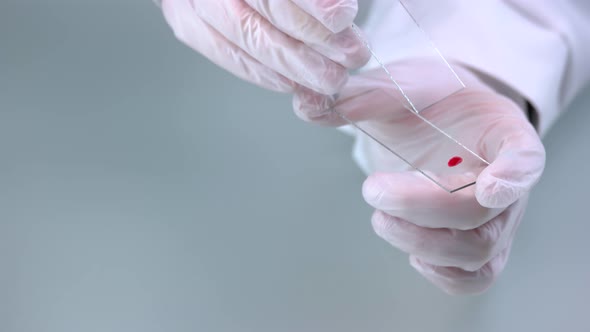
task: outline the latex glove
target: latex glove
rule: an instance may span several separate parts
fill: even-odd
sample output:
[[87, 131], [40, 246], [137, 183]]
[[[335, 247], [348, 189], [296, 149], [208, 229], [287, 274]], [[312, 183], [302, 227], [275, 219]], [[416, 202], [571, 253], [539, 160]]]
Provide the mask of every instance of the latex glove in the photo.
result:
[[[512, 101], [493, 91], [467, 69], [455, 66], [467, 87], [427, 110], [429, 117], [443, 119], [446, 128], [451, 129], [459, 141], [476, 143], [476, 151], [492, 163], [479, 174], [476, 185], [452, 194], [447, 193], [408, 167], [396, 157], [362, 135], [358, 137], [363, 148], [363, 162], [376, 172], [368, 177], [363, 186], [363, 197], [376, 210], [372, 218], [372, 224], [377, 234], [394, 246], [409, 254], [411, 265], [431, 282], [451, 294], [479, 293], [487, 289], [505, 267], [516, 230], [525, 212], [529, 192], [538, 181], [544, 168], [545, 152], [539, 137], [520, 108]], [[408, 111], [404, 117], [391, 110], [399, 104], [392, 102], [390, 92], [393, 86], [380, 69], [350, 79], [337, 101], [300, 88], [294, 100], [295, 111], [303, 119], [325, 125], [339, 126], [345, 123], [337, 115], [327, 110], [331, 107], [354, 121], [366, 121], [363, 126], [384, 139], [404, 143], [403, 147], [421, 147], [412, 152], [422, 158], [430, 158], [437, 149], [437, 140], [428, 140], [416, 124], [417, 118]], [[389, 65], [390, 70], [398, 80], [402, 81], [412, 95], [436, 94], [441, 88], [435, 79], [428, 80], [430, 62], [425, 59]]]
[[368, 52], [351, 28], [358, 9], [357, 0], [327, 0], [323, 1], [299, 0], [164, 0], [161, 5], [167, 21], [172, 28], [177, 38], [215, 63], [239, 77], [255, 84], [274, 91], [291, 92], [296, 86], [301, 85], [324, 94], [332, 94], [338, 91], [348, 79], [348, 69], [361, 67], [369, 60]]

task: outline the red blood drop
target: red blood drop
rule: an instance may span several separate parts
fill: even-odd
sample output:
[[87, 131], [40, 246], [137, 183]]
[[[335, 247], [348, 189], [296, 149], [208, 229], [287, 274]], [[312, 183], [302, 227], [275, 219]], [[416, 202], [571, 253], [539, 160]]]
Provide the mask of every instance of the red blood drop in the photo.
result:
[[450, 167], [454, 167], [462, 163], [463, 161], [463, 159], [462, 158], [458, 156], [455, 156], [450, 159], [449, 158], [448, 165]]

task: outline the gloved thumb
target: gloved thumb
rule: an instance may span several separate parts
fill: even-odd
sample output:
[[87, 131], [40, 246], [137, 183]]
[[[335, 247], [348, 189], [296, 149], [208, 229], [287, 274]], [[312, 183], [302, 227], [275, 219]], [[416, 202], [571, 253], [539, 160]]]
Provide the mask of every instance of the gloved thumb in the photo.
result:
[[[533, 188], [540, 178], [544, 169], [545, 161], [545, 150], [539, 136], [526, 118], [519, 113], [518, 115], [503, 117], [490, 125], [482, 139], [484, 155], [494, 161], [478, 175], [475, 193], [478, 201], [482, 206], [490, 208], [503, 208], [509, 206]], [[513, 107], [517, 109], [517, 105], [507, 105]]]

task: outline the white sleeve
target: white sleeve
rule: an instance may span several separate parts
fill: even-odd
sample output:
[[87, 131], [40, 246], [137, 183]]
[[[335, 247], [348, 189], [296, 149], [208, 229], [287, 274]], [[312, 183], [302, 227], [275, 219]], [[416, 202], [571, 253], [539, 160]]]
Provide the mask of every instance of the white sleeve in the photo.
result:
[[[436, 2], [424, 0], [405, 0], [404, 2], [418, 19], [434, 42], [449, 60], [461, 63], [515, 91], [533, 106], [538, 116], [537, 127], [542, 136], [590, 79], [590, 1], [586, 0], [478, 0], [441, 0]], [[396, 15], [400, 15], [396, 0], [374, 0], [373, 7], [366, 23], [363, 27], [377, 53], [386, 61], [394, 61], [405, 52], [396, 48], [396, 37], [391, 31], [398, 31]]]

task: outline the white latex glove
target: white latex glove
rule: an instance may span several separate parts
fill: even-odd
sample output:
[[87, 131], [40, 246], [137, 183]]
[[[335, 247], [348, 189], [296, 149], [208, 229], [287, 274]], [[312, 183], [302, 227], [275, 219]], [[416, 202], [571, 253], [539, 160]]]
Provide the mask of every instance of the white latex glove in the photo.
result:
[[[544, 168], [545, 152], [539, 137], [520, 108], [512, 101], [492, 90], [467, 69], [457, 66], [458, 73], [468, 87], [428, 109], [429, 117], [438, 119], [444, 128], [451, 129], [459, 141], [476, 143], [477, 152], [492, 163], [479, 174], [476, 185], [452, 194], [447, 193], [419, 174], [411, 170], [399, 159], [363, 136], [358, 138], [364, 146], [364, 163], [377, 172], [369, 176], [363, 186], [363, 197], [376, 210], [372, 218], [372, 224], [377, 234], [396, 247], [410, 255], [410, 264], [431, 282], [451, 294], [479, 293], [487, 289], [505, 267], [515, 233], [525, 211], [529, 192], [539, 179]], [[331, 107], [354, 121], [366, 121], [363, 126], [384, 139], [393, 142], [404, 142], [403, 147], [420, 147], [412, 153], [422, 158], [430, 158], [437, 149], [437, 141], [429, 139], [416, 123], [417, 118], [408, 111], [402, 117], [391, 109], [400, 103], [393, 103], [390, 93], [393, 88], [387, 77], [378, 69], [351, 79], [336, 101], [300, 88], [294, 100], [295, 111], [302, 118], [319, 124], [336, 126], [344, 124], [338, 116], [327, 110]], [[440, 87], [436, 79], [428, 80], [430, 62], [426, 60], [415, 60], [408, 62], [388, 65], [390, 70], [412, 95], [436, 94]]]
[[348, 78], [347, 70], [364, 65], [369, 59], [369, 54], [351, 28], [358, 9], [357, 0], [326, 0], [322, 1], [304, 0], [163, 0], [161, 4], [165, 16], [177, 38], [215, 63], [237, 76], [250, 82], [271, 90], [290, 93], [298, 84], [321, 93], [334, 94], [344, 85]]

